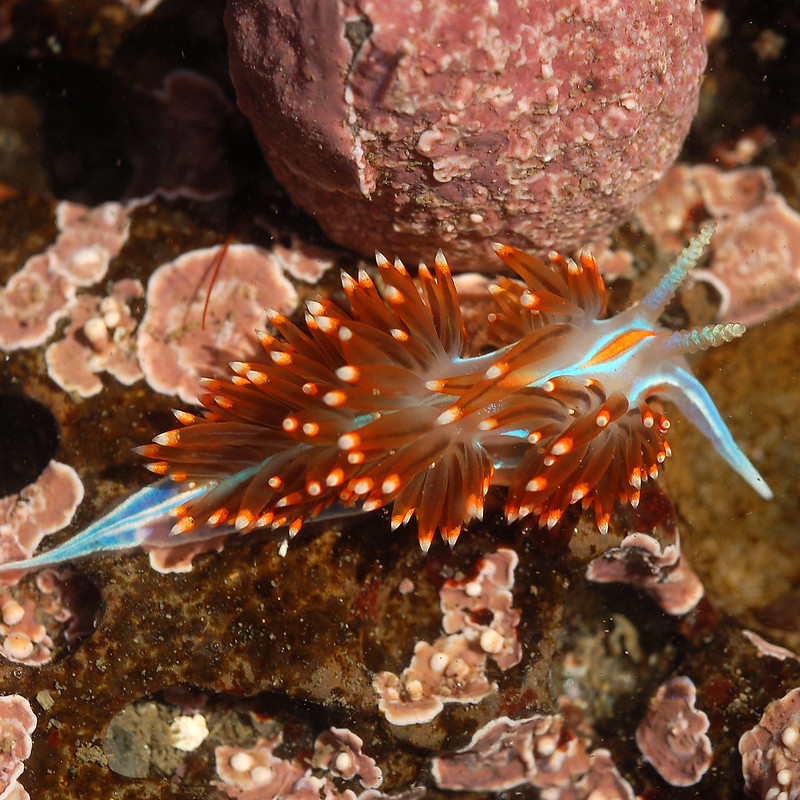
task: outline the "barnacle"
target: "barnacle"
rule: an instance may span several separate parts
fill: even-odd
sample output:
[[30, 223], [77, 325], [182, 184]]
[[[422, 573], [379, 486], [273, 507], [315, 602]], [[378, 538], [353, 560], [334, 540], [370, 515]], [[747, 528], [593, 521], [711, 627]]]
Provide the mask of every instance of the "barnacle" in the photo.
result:
[[482, 516], [486, 492], [491, 484], [508, 485], [507, 519], [536, 514], [541, 525], [554, 526], [571, 502], [594, 508], [598, 526], [605, 532], [615, 500], [637, 505], [642, 482], [654, 477], [670, 452], [665, 436], [670, 422], [645, 401], [656, 392], [674, 401], [706, 433], [724, 457], [765, 497], [770, 490], [732, 439], [708, 395], [687, 369], [681, 354], [722, 343], [742, 334], [744, 327], [730, 323], [678, 334], [658, 327], [656, 321], [673, 292], [700, 255], [712, 232], [709, 226], [690, 244], [647, 300], [615, 317], [604, 321], [605, 289], [593, 257], [585, 251], [577, 262], [552, 253], [548, 263], [500, 244], [494, 249], [523, 281], [501, 278], [491, 291], [497, 306], [489, 321], [501, 347], [484, 355], [466, 357], [468, 341], [452, 276], [444, 254], [438, 252], [432, 269], [421, 265], [417, 284], [402, 263], [377, 256], [382, 292], [365, 271], [341, 276], [349, 310], [321, 298], [307, 303], [304, 330], [274, 311], [269, 319], [277, 334], [259, 333], [266, 357], [260, 362], [233, 362], [231, 381], [205, 379], [202, 416], [176, 411], [181, 428], [161, 434], [138, 451], [152, 460], [149, 469], [178, 481], [208, 482], [207, 491], [173, 510], [176, 534], [205, 525], [234, 524], [237, 529], [286, 525], [293, 536], [306, 520], [336, 502], [370, 511], [392, 503], [393, 529], [416, 517], [420, 544], [427, 550], [436, 530], [453, 546], [466, 522]]

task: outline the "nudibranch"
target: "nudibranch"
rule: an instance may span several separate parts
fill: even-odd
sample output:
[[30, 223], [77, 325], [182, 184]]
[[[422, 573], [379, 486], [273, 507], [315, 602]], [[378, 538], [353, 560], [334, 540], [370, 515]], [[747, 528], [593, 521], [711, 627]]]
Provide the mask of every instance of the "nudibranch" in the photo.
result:
[[164, 478], [135, 494], [60, 547], [23, 562], [0, 565], [0, 573], [36, 568], [147, 542], [161, 546], [271, 526], [296, 534], [307, 519], [354, 509], [369, 511], [390, 505], [393, 530], [416, 517], [420, 546], [427, 551], [437, 530], [452, 547], [465, 524], [483, 515], [485, 495], [491, 485], [508, 486], [505, 514], [509, 521], [535, 514], [541, 526], [553, 527], [571, 503], [593, 508], [599, 530], [606, 533], [615, 501], [637, 505], [643, 481], [654, 478], [670, 452], [665, 436], [670, 422], [647, 402], [654, 394], [672, 403], [705, 434], [724, 459], [766, 500], [773, 494], [734, 440], [707, 392], [689, 370], [684, 355], [741, 337], [745, 327], [734, 322], [675, 332], [658, 325], [659, 316], [710, 240], [714, 226], [702, 228], [643, 302], [605, 320], [606, 290], [593, 257], [584, 250], [577, 262], [551, 252], [547, 263], [513, 248], [495, 244], [495, 252], [522, 280], [500, 277], [490, 290], [497, 307], [488, 320], [500, 347], [489, 353], [471, 356], [456, 289], [444, 254], [438, 252], [432, 270], [421, 264], [416, 282], [401, 263], [376, 256], [383, 290], [365, 273], [341, 275], [349, 310], [321, 297], [306, 304], [305, 331], [274, 311], [268, 316], [277, 335], [259, 333], [266, 357], [261, 362], [233, 362], [231, 380], [205, 379], [202, 414], [174, 411], [182, 427], [162, 433], [137, 451], [151, 460], [149, 469]]
[[383, 290], [365, 273], [341, 275], [349, 310], [321, 297], [306, 304], [305, 331], [276, 312], [268, 316], [276, 334], [258, 333], [267, 357], [258, 362], [233, 362], [231, 381], [205, 379], [204, 413], [174, 412], [182, 427], [161, 434], [137, 451], [152, 460], [148, 468], [181, 484], [206, 485], [207, 491], [172, 508], [174, 535], [204, 526], [232, 526], [241, 531], [286, 525], [293, 536], [306, 521], [336, 503], [372, 510], [391, 505], [392, 529], [416, 519], [420, 546], [427, 551], [437, 530], [452, 547], [467, 522], [482, 517], [485, 496], [490, 485], [509, 486], [505, 513], [509, 522], [533, 514], [542, 526], [554, 527], [570, 503], [593, 508], [598, 528], [606, 532], [615, 501], [637, 505], [643, 481], [656, 477], [670, 450], [665, 437], [669, 420], [646, 402], [655, 394], [671, 402], [702, 431], [731, 466], [764, 498], [772, 497], [768, 486], [735, 442], [707, 392], [690, 371], [683, 355], [739, 338], [745, 329], [738, 323], [713, 324], [695, 330], [675, 332], [660, 327], [657, 320], [680, 283], [700, 257], [714, 230], [709, 224], [690, 243], [644, 301], [605, 320], [606, 291], [594, 258], [584, 250], [577, 262], [552, 252], [547, 263], [508, 246], [495, 245], [495, 252], [522, 280], [501, 277], [490, 289], [497, 307], [488, 322], [501, 347], [486, 354], [467, 357], [468, 341], [454, 283], [444, 254], [437, 253], [433, 269], [420, 265], [417, 284], [402, 263], [376, 255]]

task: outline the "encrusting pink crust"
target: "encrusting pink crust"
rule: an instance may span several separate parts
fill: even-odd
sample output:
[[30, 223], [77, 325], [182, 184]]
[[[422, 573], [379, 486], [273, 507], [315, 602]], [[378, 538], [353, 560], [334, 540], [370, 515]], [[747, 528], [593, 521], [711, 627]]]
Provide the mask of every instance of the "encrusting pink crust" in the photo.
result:
[[709, 283], [722, 295], [718, 317], [723, 320], [736, 320], [748, 326], [763, 322], [794, 306], [800, 298], [800, 215], [777, 190], [770, 170], [763, 167], [746, 167], [724, 171], [715, 166], [678, 164], [668, 171], [660, 185], [637, 211], [637, 218], [644, 231], [654, 238], [659, 249], [668, 252], [678, 250], [684, 238], [694, 228], [689, 223], [709, 216], [717, 222], [717, 230], [711, 243], [709, 268], [696, 271], [695, 278]]
[[678, 676], [660, 686], [650, 703], [648, 710], [636, 730], [636, 740], [638, 748], [666, 782], [673, 786], [690, 786], [699, 782], [712, 763], [712, 745], [706, 733], [709, 728], [709, 719], [705, 713], [695, 708], [696, 690], [692, 680], [685, 676]]
[[518, 555], [508, 548], [499, 548], [497, 552], [486, 555], [477, 565], [477, 574], [471, 579], [445, 581], [440, 591], [440, 604], [443, 616], [442, 626], [446, 635], [438, 638], [431, 644], [423, 640], [416, 643], [411, 664], [399, 675], [385, 671], [378, 674], [373, 681], [380, 710], [391, 724], [402, 726], [429, 722], [441, 712], [445, 703], [476, 703], [496, 691], [496, 684], [490, 683], [486, 675], [487, 660], [491, 657], [503, 672], [518, 664], [522, 658], [522, 648], [516, 635], [521, 613], [513, 605], [512, 590]]
[[656, 14], [651, 0], [583, 0], [579, 3], [556, 0], [479, 0], [411, 3], [356, 0], [234, 0], [226, 7], [230, 68], [239, 106], [250, 120], [271, 169], [298, 205], [308, 210], [332, 239], [366, 255], [383, 247], [412, 264], [440, 245], [456, 257], [457, 269], [471, 269], [492, 259], [486, 243], [497, 240], [544, 255], [554, 245], [569, 248], [598, 238], [629, 217], [676, 157], [695, 113], [706, 56], [700, 3], [693, 0], [660, 0]]
[[703, 597], [704, 587], [685, 556], [681, 553], [680, 536], [676, 533], [675, 542], [664, 547], [655, 537], [639, 532], [627, 535], [618, 547], [608, 550], [589, 564], [586, 574], [588, 580], [600, 583], [617, 582], [626, 583], [639, 587], [656, 601], [666, 613], [678, 616], [689, 613]]
[[796, 688], [768, 705], [761, 719], [753, 728], [742, 735], [739, 742], [739, 751], [742, 756], [742, 769], [745, 782], [745, 791], [748, 797], [782, 800], [796, 800], [800, 795], [800, 688]]
[[2, 744], [0, 751], [0, 798], [9, 798], [9, 800], [29, 800], [29, 795], [17, 781], [24, 769], [24, 761], [31, 755], [32, 741], [31, 735], [36, 728], [37, 720], [28, 700], [19, 694], [0, 696], [0, 740]]
[[[76, 471], [68, 465], [52, 460], [36, 481], [15, 494], [0, 499], [0, 564], [30, 557], [45, 536], [61, 529], [70, 523], [84, 496], [83, 485]], [[19, 573], [6, 573], [0, 579], [0, 585], [13, 585], [19, 580]]]
[[203, 311], [206, 298], [206, 283], [210, 278], [221, 248], [217, 247], [190, 251], [159, 267], [151, 276], [147, 287], [146, 312], [138, 330], [138, 358], [146, 380], [153, 389], [162, 393], [179, 395], [185, 403], [197, 402], [200, 376], [222, 376], [228, 361], [245, 353], [255, 356], [256, 348], [252, 335], [253, 329], [264, 324], [266, 305], [291, 315], [297, 305], [297, 293], [270, 252], [252, 245], [235, 244], [228, 247], [224, 255], [225, 270], [210, 290], [207, 316], [203, 325]]

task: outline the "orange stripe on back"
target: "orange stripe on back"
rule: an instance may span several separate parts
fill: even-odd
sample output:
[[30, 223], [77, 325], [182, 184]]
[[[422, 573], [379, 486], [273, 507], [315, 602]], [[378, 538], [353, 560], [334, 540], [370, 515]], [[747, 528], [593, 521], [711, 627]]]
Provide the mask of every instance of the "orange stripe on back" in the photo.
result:
[[639, 342], [648, 337], [655, 336], [654, 332], [640, 329], [627, 332], [616, 338], [602, 349], [591, 359], [581, 366], [582, 368], [597, 365], [614, 359], [626, 351], [636, 346]]

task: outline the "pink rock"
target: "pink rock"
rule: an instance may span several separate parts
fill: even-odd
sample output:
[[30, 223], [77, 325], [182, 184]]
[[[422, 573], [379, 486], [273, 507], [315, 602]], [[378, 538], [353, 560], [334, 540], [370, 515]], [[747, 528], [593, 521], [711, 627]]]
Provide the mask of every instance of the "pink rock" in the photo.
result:
[[711, 742], [706, 735], [709, 725], [707, 714], [695, 708], [696, 692], [694, 684], [688, 677], [679, 676], [660, 686], [650, 703], [648, 710], [636, 731], [636, 742], [645, 759], [650, 762], [663, 779], [672, 786], [690, 786], [699, 782], [710, 766], [712, 754]]
[[739, 751], [742, 756], [742, 769], [745, 782], [745, 791], [750, 798], [774, 798], [778, 800], [797, 800], [800, 796], [800, 688], [796, 688], [768, 705], [762, 718], [756, 726], [742, 735], [739, 742]]
[[310, 212], [331, 238], [366, 255], [377, 248], [412, 262], [444, 246], [458, 269], [472, 268], [487, 259], [487, 243], [494, 239], [541, 254], [555, 246], [570, 248], [598, 238], [627, 218], [674, 160], [696, 109], [700, 79], [706, 59], [700, 3], [666, 0], [653, 15], [651, 2], [588, 0], [582, 3], [471, 0], [463, 3], [389, 3], [381, 0], [295, 3], [288, 0], [234, 0], [226, 8], [231, 73], [240, 106], [251, 121], [270, 166], [296, 202]]

